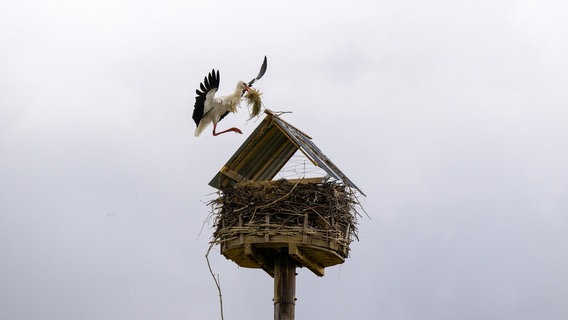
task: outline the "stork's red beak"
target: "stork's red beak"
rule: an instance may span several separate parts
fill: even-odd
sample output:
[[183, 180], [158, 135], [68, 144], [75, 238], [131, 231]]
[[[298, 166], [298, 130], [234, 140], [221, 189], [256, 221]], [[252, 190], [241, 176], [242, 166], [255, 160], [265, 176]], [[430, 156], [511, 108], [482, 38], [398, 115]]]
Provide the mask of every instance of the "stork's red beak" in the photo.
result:
[[251, 87], [249, 85], [245, 84], [241, 94], [241, 98], [245, 93], [245, 92], [249, 92], [251, 89]]

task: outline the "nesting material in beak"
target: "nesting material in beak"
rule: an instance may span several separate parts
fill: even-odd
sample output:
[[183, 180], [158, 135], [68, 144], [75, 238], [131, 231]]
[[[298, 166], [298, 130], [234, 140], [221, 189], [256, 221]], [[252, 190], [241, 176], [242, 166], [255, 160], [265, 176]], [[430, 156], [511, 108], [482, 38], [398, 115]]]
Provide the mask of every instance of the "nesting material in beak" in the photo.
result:
[[250, 119], [251, 119], [259, 115], [261, 110], [262, 104], [261, 97], [262, 93], [261, 93], [256, 89], [248, 87], [247, 93], [244, 97], [246, 101], [246, 102], [251, 108], [249, 109], [250, 113]]

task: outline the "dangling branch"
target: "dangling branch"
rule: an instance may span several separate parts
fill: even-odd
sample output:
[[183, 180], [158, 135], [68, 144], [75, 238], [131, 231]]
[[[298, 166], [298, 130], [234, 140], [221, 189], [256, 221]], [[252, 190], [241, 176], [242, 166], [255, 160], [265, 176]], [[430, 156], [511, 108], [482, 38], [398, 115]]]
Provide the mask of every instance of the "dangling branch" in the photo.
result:
[[215, 243], [211, 243], [209, 247], [205, 256], [209, 270], [212, 276], [218, 291], [219, 295], [220, 308], [221, 320], [224, 320], [223, 311], [223, 306], [221, 290], [220, 284], [219, 275], [216, 277], [212, 270], [208, 257], [209, 253]]

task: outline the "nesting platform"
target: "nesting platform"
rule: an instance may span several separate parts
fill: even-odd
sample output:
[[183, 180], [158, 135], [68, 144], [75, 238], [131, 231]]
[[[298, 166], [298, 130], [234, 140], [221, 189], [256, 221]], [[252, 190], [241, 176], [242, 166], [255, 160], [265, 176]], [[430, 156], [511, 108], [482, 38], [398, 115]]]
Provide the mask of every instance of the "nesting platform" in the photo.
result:
[[213, 242], [220, 244], [221, 253], [241, 267], [252, 268], [261, 268], [274, 277], [274, 260], [284, 251], [301, 267], [306, 267], [319, 276], [323, 276], [326, 267], [343, 263], [348, 256], [350, 242], [357, 237], [355, 208], [356, 200], [350, 189], [337, 182], [322, 182], [321, 177], [313, 179], [262, 181], [241, 183], [232, 188], [224, 189], [219, 198], [211, 201], [215, 215]]

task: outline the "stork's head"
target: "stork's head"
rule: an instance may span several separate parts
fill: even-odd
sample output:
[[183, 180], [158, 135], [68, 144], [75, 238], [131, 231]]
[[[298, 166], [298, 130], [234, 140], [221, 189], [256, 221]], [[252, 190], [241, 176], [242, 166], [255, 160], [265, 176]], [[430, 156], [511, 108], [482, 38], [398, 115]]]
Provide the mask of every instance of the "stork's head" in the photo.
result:
[[250, 90], [250, 86], [248, 86], [245, 82], [241, 81], [240, 80], [237, 84], [237, 90], [241, 90], [242, 94], [246, 93], [245, 92]]

